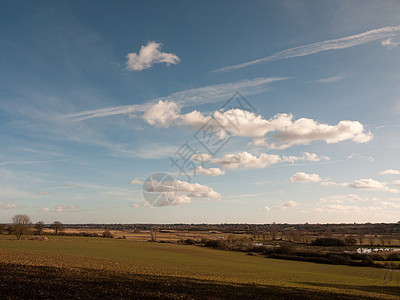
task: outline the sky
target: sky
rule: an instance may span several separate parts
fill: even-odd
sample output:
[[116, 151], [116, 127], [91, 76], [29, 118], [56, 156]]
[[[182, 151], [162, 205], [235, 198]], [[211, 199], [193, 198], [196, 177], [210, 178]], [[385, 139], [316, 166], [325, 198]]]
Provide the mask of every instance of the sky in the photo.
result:
[[14, 214], [28, 214], [33, 222], [94, 223], [283, 223], [399, 222], [400, 210], [400, 1], [284, 1], [0, 1], [0, 223], [9, 223]]

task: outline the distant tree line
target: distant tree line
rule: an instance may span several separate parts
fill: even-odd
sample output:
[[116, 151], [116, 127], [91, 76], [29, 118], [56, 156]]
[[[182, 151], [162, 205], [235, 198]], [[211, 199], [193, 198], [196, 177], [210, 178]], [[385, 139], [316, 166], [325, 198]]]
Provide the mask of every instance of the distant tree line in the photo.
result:
[[[25, 235], [43, 235], [44, 231], [46, 227], [43, 221], [39, 221], [33, 226], [30, 217], [24, 214], [19, 214], [12, 217], [12, 225], [0, 224], [0, 234], [7, 234], [16, 236], [17, 240], [19, 240]], [[81, 236], [90, 237], [96, 237], [113, 238], [113, 234], [107, 228], [102, 234], [81, 232], [77, 233], [64, 233], [65, 226], [59, 221], [54, 221], [48, 228], [52, 229], [54, 232], [51, 234], [56, 235]], [[50, 233], [46, 233], [47, 235]]]

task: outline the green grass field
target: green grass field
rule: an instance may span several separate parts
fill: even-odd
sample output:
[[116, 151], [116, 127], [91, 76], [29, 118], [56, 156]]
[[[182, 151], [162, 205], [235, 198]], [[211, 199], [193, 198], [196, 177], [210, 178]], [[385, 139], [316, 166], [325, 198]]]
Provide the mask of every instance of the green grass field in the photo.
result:
[[[246, 253], [216, 250], [195, 246], [130, 241], [126, 240], [74, 237], [49, 237], [49, 241], [21, 240], [0, 240], [0, 254], [1, 272], [0, 294], [7, 295], [11, 298], [23, 297], [31, 293], [30, 284], [35, 283], [36, 290], [33, 298], [58, 296], [57, 291], [62, 292], [67, 298], [70, 287], [72, 295], [79, 293], [85, 298], [95, 297], [99, 291], [111, 298], [137, 297], [168, 298], [243, 298], [244, 294], [256, 298], [308, 298], [323, 299], [329, 297], [348, 299], [358, 298], [373, 299], [379, 298], [392, 299], [400, 299], [400, 273], [376, 268], [341, 266], [270, 259], [246, 255]], [[16, 277], [21, 278], [19, 283], [23, 291], [20, 295], [15, 287], [10, 290], [11, 281]], [[47, 295], [40, 287], [56, 294]], [[29, 274], [36, 278], [32, 282]]]

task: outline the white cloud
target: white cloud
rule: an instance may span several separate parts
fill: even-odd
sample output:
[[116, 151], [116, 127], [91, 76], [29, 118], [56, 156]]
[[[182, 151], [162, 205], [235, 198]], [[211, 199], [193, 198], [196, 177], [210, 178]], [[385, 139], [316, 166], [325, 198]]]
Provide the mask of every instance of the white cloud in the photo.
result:
[[270, 208], [267, 206], [266, 205], [263, 209], [263, 211], [267, 211], [266, 212], [270, 211]]
[[321, 207], [314, 208], [313, 210], [309, 211], [301, 211], [305, 213], [309, 212], [328, 213], [335, 213], [354, 214], [378, 211], [382, 209], [382, 207], [378, 206], [358, 206], [352, 205], [334, 204], [331, 204]]
[[396, 189], [392, 189], [388, 187], [387, 187], [386, 183], [383, 183], [370, 178], [368, 179], [360, 179], [349, 185], [351, 188], [364, 189], [370, 189], [388, 192], [394, 193], [398, 193], [400, 192]]
[[191, 158], [191, 159], [202, 163], [207, 162], [211, 160], [212, 156], [206, 153], [201, 153], [199, 154], [194, 154]]
[[302, 172], [298, 172], [296, 173], [289, 179], [293, 182], [300, 182], [304, 183], [313, 182], [318, 182], [322, 180], [320, 176], [317, 174], [309, 174]]
[[346, 78], [347, 77], [343, 74], [339, 75], [329, 77], [316, 80], [312, 81], [314, 83], [323, 83], [321, 84], [335, 83], [342, 80]]
[[393, 181], [393, 184], [397, 186], [400, 186], [400, 180], [397, 180]]
[[220, 193], [214, 191], [212, 188], [205, 185], [202, 185], [198, 183], [191, 183], [183, 181], [177, 180], [176, 179], [177, 192], [187, 193], [187, 196], [192, 198], [195, 197], [200, 197], [210, 199], [219, 199], [222, 197]]
[[307, 161], [318, 162], [322, 160], [330, 160], [330, 157], [316, 154], [317, 153], [313, 153], [305, 152], [303, 156], [284, 156], [282, 157], [282, 161], [288, 162], [292, 162], [293, 163], [297, 161]]
[[289, 124], [285, 127], [280, 129], [274, 136], [279, 142], [270, 144], [270, 148], [284, 149], [297, 144], [308, 144], [313, 141], [322, 140], [329, 144], [350, 140], [359, 143], [365, 143], [370, 141], [373, 136], [371, 132], [364, 132], [364, 127], [359, 121], [341, 121], [336, 125], [321, 124], [311, 119], [302, 118], [292, 122], [291, 120], [294, 116], [288, 116], [290, 119]]
[[[329, 144], [350, 140], [359, 143], [365, 143], [371, 140], [373, 136], [371, 132], [365, 132], [362, 124], [357, 121], [341, 121], [336, 125], [331, 125], [320, 123], [312, 119], [302, 118], [293, 121], [293, 115], [289, 114], [278, 114], [268, 120], [259, 115], [257, 117], [254, 113], [238, 109], [234, 109], [226, 112], [214, 112], [214, 117], [221, 126], [235, 135], [245, 137], [252, 138], [255, 145], [264, 145], [274, 149], [284, 149], [297, 144], [308, 144], [314, 141], [322, 140]], [[272, 137], [276, 142], [271, 143], [266, 140], [266, 135], [273, 132]], [[239, 126], [235, 126], [231, 124], [239, 124]]]
[[399, 175], [400, 173], [400, 171], [392, 169], [389, 169], [379, 172], [380, 175]]
[[200, 166], [196, 168], [196, 172], [198, 172], [198, 173], [210, 176], [216, 176], [225, 175], [225, 171], [222, 170], [218, 168], [204, 168], [201, 166]]
[[[205, 198], [209, 200], [219, 200], [222, 196], [221, 194], [213, 190], [211, 187], [197, 183], [191, 183], [183, 181], [178, 180], [174, 180], [174, 182], [170, 183], [164, 181], [162, 184], [158, 184], [156, 180], [153, 179], [153, 181], [145, 186], [145, 191], [150, 193], [165, 192], [165, 187], [169, 185], [173, 189], [175, 190], [176, 194], [173, 198], [158, 204], [158, 206], [165, 206], [172, 205], [177, 206], [181, 204], [191, 203], [194, 198]], [[144, 183], [140, 180], [135, 179], [130, 182], [132, 184], [143, 185]]]
[[49, 192], [47, 191], [41, 191], [40, 190], [39, 195], [49, 195]]
[[334, 182], [329, 180], [329, 178], [325, 179], [324, 180], [324, 181], [320, 183], [320, 185], [328, 187], [329, 186], [348, 186], [348, 183], [340, 183]]
[[397, 203], [389, 201], [381, 201], [376, 203], [379, 205], [381, 205], [386, 208], [389, 207], [396, 208], [400, 208], [400, 203]]
[[346, 158], [349, 159], [357, 159], [359, 160], [373, 162], [374, 160], [374, 158], [370, 156], [360, 155], [362, 154], [356, 153], [352, 153]]
[[346, 202], [342, 199], [345, 197], [335, 196], [330, 196], [332, 197], [323, 198], [319, 198], [317, 202], [318, 203], [326, 203], [330, 202], [335, 203], [342, 203]]
[[247, 152], [241, 152], [239, 153], [225, 154], [222, 158], [213, 158], [208, 154], [205, 153], [195, 154], [192, 156], [192, 160], [203, 163], [208, 162], [214, 164], [219, 164], [221, 167], [230, 169], [241, 168], [264, 168], [270, 165], [276, 164], [282, 162], [288, 162], [293, 163], [297, 161], [308, 161], [317, 162], [321, 160], [329, 160], [330, 158], [326, 156], [321, 156], [317, 154], [305, 152], [302, 156], [281, 156], [274, 154], [261, 153], [259, 156], [257, 156]]
[[77, 206], [73, 205], [57, 205], [56, 208], [56, 212], [61, 212], [71, 210], [73, 210], [77, 208]]
[[221, 167], [231, 169], [243, 167], [244, 168], [264, 168], [270, 165], [275, 164], [281, 161], [280, 155], [269, 154], [263, 153], [258, 156], [258, 157], [247, 152], [242, 152], [234, 154], [227, 154], [221, 158], [216, 158], [211, 160], [212, 163], [217, 163], [221, 165]]
[[6, 203], [0, 202], [0, 209], [6, 209], [6, 210], [10, 209], [14, 209], [19, 208], [19, 206], [13, 203]]
[[147, 45], [141, 47], [139, 54], [133, 53], [128, 53], [127, 57], [128, 59], [126, 66], [127, 70], [132, 71], [141, 71], [148, 68], [152, 67], [153, 64], [160, 63], [165, 63], [168, 65], [172, 64], [176, 64], [180, 61], [179, 57], [172, 53], [160, 52], [162, 45], [163, 44], [152, 41], [147, 43]]
[[[227, 131], [237, 136], [252, 138], [255, 145], [263, 145], [273, 149], [284, 149], [297, 144], [301, 144], [305, 145], [315, 141], [322, 140], [329, 144], [350, 140], [357, 143], [365, 143], [370, 141], [373, 137], [372, 132], [365, 132], [364, 127], [360, 122], [347, 120], [341, 121], [336, 125], [331, 125], [320, 123], [312, 119], [302, 118], [293, 121], [294, 116], [290, 114], [278, 114], [268, 120], [264, 119], [261, 115], [256, 115], [251, 112], [239, 109], [232, 109], [224, 112], [220, 111], [214, 111], [212, 115], [221, 128], [218, 135], [221, 139], [225, 136]], [[203, 125], [210, 117], [203, 114], [197, 111], [193, 111], [184, 115], [180, 115], [178, 106], [161, 101], [152, 107], [144, 114], [144, 118], [151, 124], [161, 127], [167, 127], [171, 125], [184, 126], [190, 125], [197, 128]], [[270, 133], [275, 142], [268, 142], [266, 135]]]
[[161, 97], [147, 101], [142, 104], [128, 105], [91, 110], [67, 114], [61, 116], [62, 119], [73, 122], [81, 121], [93, 118], [117, 115], [122, 115], [135, 116], [137, 113], [144, 112], [161, 100], [165, 101], [174, 102], [180, 107], [184, 107], [203, 104], [212, 103], [219, 101], [225, 101], [232, 96], [232, 92], [240, 90], [242, 95], [251, 95], [261, 93], [268, 89], [268, 84], [275, 82], [290, 79], [287, 77], [272, 77], [270, 78], [261, 77], [248, 80], [244, 80], [236, 82], [231, 82], [222, 84], [205, 86], [198, 88], [184, 90], [177, 92], [165, 97]]
[[133, 180], [128, 183], [131, 184], [143, 185], [145, 183], [143, 181], [136, 179]]
[[390, 39], [386, 39], [381, 41], [381, 45], [390, 49], [393, 48], [394, 48], [400, 45], [400, 42], [394, 42], [392, 38], [388, 38]]
[[162, 127], [167, 128], [171, 123], [171, 122], [179, 117], [178, 114], [180, 110], [175, 102], [172, 102], [160, 100], [159, 102], [148, 109], [141, 117], [148, 123], [157, 127]]
[[336, 50], [343, 49], [363, 44], [374, 41], [392, 37], [400, 34], [400, 26], [389, 26], [364, 32], [364, 33], [354, 35], [310, 44], [283, 50], [272, 55], [263, 58], [240, 64], [224, 67], [214, 71], [231, 71], [243, 68], [245, 67], [262, 63], [266, 63], [279, 60], [305, 56], [329, 50]]
[[275, 205], [275, 209], [282, 210], [286, 210], [290, 208], [298, 206], [298, 203], [295, 201], [289, 201], [280, 205], [276, 206]]
[[373, 198], [365, 197], [363, 198], [355, 194], [350, 194], [346, 195], [333, 195], [326, 197], [319, 198], [316, 203], [343, 203], [347, 202], [374, 201], [380, 201], [380, 199], [378, 198]]
[[41, 208], [37, 211], [42, 212], [49, 212], [50, 210], [50, 208], [44, 207]]

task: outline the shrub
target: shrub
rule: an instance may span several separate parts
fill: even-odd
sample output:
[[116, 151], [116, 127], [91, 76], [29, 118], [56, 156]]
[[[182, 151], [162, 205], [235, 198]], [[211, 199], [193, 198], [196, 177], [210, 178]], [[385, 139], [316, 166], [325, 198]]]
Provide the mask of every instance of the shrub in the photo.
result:
[[333, 264], [342, 265], [350, 264], [351, 260], [348, 256], [346, 256], [334, 254], [328, 257], [328, 261]]
[[102, 234], [102, 237], [107, 238], [113, 238], [113, 234], [109, 231], [111, 230], [106, 229]]
[[357, 244], [357, 240], [353, 237], [349, 236], [345, 238], [344, 243], [347, 245], [353, 245]]
[[368, 266], [373, 266], [374, 264], [374, 262], [370, 256], [365, 256], [362, 261], [362, 264]]
[[286, 245], [282, 245], [277, 248], [275, 252], [278, 254], [291, 254], [295, 251], [295, 247], [293, 247], [293, 246], [289, 244], [284, 244]]
[[400, 255], [397, 253], [392, 253], [388, 255], [387, 258], [388, 261], [399, 261], [400, 259]]

